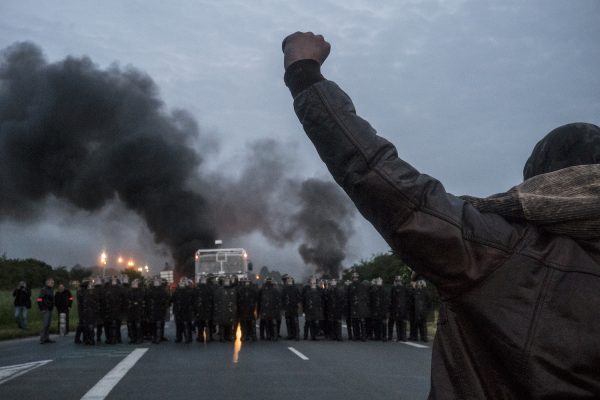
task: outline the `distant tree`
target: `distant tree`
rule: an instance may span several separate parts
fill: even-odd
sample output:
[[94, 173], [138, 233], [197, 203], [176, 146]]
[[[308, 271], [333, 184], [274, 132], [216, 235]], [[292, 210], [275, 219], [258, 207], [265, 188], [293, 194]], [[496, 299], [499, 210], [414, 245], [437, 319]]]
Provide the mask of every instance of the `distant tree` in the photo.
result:
[[53, 277], [53, 270], [51, 266], [42, 261], [34, 259], [16, 259], [0, 258], [0, 288], [7, 289], [14, 288], [19, 281], [24, 281], [31, 287], [39, 287], [44, 284], [45, 280], [49, 277]]
[[[412, 271], [409, 266], [405, 264], [399, 256], [391, 252], [375, 255], [369, 260], [364, 260], [343, 271], [343, 279], [350, 280], [354, 272], [359, 273], [359, 280], [371, 280], [378, 277], [382, 278], [385, 284], [392, 284], [394, 280], [395, 276], [401, 276], [404, 284], [409, 284], [411, 280]], [[436, 289], [433, 285], [429, 284], [426, 289], [429, 293], [434, 308], [438, 308], [440, 303], [439, 295]]]
[[92, 275], [92, 271], [88, 268], [86, 268], [78, 264], [75, 264], [71, 269], [69, 274], [70, 276], [70, 280], [73, 281], [77, 281], [81, 282], [84, 279], [88, 278]]
[[70, 274], [66, 266], [59, 266], [53, 270], [52, 276], [57, 284], [60, 283], [64, 284], [66, 287], [69, 285], [70, 279]]
[[392, 284], [396, 275], [402, 276], [403, 283], [409, 283], [412, 271], [398, 256], [390, 252], [382, 254], [375, 255], [369, 260], [363, 260], [347, 269], [343, 273], [343, 280], [350, 280], [353, 273], [358, 273], [361, 280], [371, 280], [378, 277], [382, 278], [385, 284]]

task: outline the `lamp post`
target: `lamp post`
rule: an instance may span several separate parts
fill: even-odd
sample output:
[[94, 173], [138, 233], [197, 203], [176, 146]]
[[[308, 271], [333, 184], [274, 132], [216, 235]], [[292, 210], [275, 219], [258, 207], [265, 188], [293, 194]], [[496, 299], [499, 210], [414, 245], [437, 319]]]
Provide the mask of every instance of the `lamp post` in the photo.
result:
[[103, 275], [102, 273], [103, 279], [105, 276], [106, 267], [107, 263], [107, 259], [108, 257], [105, 251], [103, 251], [100, 256], [100, 263], [103, 269]]

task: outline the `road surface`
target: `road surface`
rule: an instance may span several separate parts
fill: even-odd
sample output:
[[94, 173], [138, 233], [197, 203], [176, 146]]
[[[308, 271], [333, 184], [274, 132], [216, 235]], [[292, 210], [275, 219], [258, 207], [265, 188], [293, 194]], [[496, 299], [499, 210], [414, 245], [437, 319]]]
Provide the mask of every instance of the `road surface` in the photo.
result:
[[65, 337], [53, 336], [57, 343], [40, 345], [37, 338], [0, 342], [0, 400], [57, 399], [192, 399], [196, 398], [233, 400], [238, 399], [278, 400], [285, 399], [319, 400], [324, 399], [362, 400], [425, 399], [429, 391], [431, 351], [431, 343], [370, 342], [294, 341], [280, 340], [276, 342], [224, 343], [215, 342], [207, 343], [177, 344], [173, 342], [174, 332], [170, 322], [166, 334], [172, 340], [156, 345], [146, 343], [134, 346], [125, 344], [88, 346], [73, 344], [73, 333]]

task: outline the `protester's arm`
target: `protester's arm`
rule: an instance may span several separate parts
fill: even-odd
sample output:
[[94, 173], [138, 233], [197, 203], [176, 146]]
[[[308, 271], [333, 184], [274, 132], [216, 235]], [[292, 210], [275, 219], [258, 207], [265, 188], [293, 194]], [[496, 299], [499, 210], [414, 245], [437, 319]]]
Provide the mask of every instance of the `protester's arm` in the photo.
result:
[[498, 216], [491, 214], [482, 214], [461, 200], [447, 193], [441, 183], [429, 176], [422, 174], [398, 157], [395, 147], [388, 141], [378, 136], [368, 122], [357, 116], [351, 100], [335, 83], [320, 78], [319, 62], [314, 59], [298, 60], [288, 65], [285, 80], [295, 97], [294, 104], [296, 113], [304, 128], [333, 177], [354, 202], [364, 217], [369, 220], [388, 243], [410, 266], [438, 286], [445, 295], [457, 294], [472, 285], [503, 264], [522, 235], [522, 231]]

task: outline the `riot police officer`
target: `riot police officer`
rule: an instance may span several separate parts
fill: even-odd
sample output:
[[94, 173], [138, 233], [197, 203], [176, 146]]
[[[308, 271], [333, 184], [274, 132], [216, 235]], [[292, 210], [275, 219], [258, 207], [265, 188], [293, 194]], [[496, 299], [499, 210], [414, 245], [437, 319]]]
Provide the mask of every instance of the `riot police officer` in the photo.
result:
[[193, 297], [194, 293], [186, 277], [182, 277], [179, 282], [178, 286], [171, 298], [171, 302], [173, 305], [173, 314], [175, 318], [176, 334], [176, 343], [182, 342], [182, 335], [185, 339], [185, 343], [190, 343], [192, 340], [192, 324], [194, 305]]
[[427, 317], [430, 306], [430, 301], [428, 293], [426, 291], [426, 284], [424, 280], [417, 280], [413, 294], [413, 304], [417, 331], [419, 338], [422, 342], [428, 342], [427, 333]]
[[275, 287], [271, 278], [270, 277], [266, 279], [264, 284], [259, 293], [258, 310], [261, 320], [264, 324], [266, 332], [266, 339], [268, 340], [277, 341], [278, 337], [276, 330], [276, 321], [279, 317], [281, 312], [281, 299], [280, 294]]
[[164, 336], [164, 325], [166, 312], [168, 311], [169, 301], [169, 296], [166, 290], [163, 286], [160, 278], [156, 277], [153, 281], [151, 286], [146, 295], [146, 301], [149, 317], [153, 328], [152, 335], [152, 343], [157, 344], [161, 341]]
[[207, 342], [213, 340], [212, 324], [214, 304], [213, 293], [213, 289], [207, 276], [202, 276], [199, 281], [195, 291], [194, 302], [195, 306], [194, 309], [197, 332], [197, 342], [203, 342], [206, 337]]
[[305, 328], [304, 339], [308, 339], [308, 333], [310, 333], [311, 340], [317, 340], [318, 328], [318, 321], [323, 320], [323, 304], [322, 291], [317, 285], [316, 278], [311, 278], [308, 286], [305, 287], [303, 291], [303, 310], [305, 317], [307, 330]]
[[255, 318], [258, 296], [258, 291], [255, 285], [250, 282], [247, 278], [242, 278], [238, 287], [238, 315], [241, 331], [241, 340], [246, 341], [251, 340], [256, 342], [256, 331]]
[[113, 276], [105, 290], [105, 325], [108, 329], [106, 343], [109, 344], [121, 343], [120, 331], [123, 309], [126, 302], [124, 290], [120, 285], [119, 279], [115, 276]]
[[366, 325], [366, 320], [369, 316], [369, 296], [368, 292], [369, 288], [367, 284], [359, 281], [359, 275], [355, 272], [352, 276], [352, 281], [348, 287], [347, 295], [349, 306], [349, 312], [351, 319], [353, 340], [357, 340], [366, 341], [367, 336]]
[[299, 307], [302, 301], [300, 290], [298, 288], [295, 284], [294, 279], [290, 276], [286, 276], [284, 280], [284, 285], [282, 291], [282, 306], [284, 313], [286, 322], [287, 336], [288, 340], [294, 339], [295, 340], [299, 340]]
[[327, 320], [330, 326], [330, 338], [333, 340], [342, 341], [342, 325], [341, 323], [343, 316], [346, 303], [346, 298], [345, 287], [337, 285], [337, 280], [333, 279], [329, 281], [329, 282], [325, 297]]
[[142, 322], [144, 317], [145, 303], [145, 296], [144, 289], [140, 287], [140, 279], [135, 279], [131, 282], [131, 286], [127, 292], [127, 308], [126, 313], [127, 319], [128, 335], [130, 339], [129, 344], [139, 344], [143, 342]]
[[220, 342], [229, 341], [234, 341], [234, 326], [236, 325], [237, 311], [237, 295], [235, 287], [232, 286], [231, 277], [224, 277], [222, 280], [222, 285], [220, 285], [215, 289], [214, 296], [214, 318], [219, 328], [219, 338]]
[[396, 337], [398, 341], [406, 341], [406, 323], [405, 323], [408, 307], [408, 292], [406, 287], [402, 283], [402, 276], [395, 276], [394, 283], [391, 289], [390, 314], [388, 329], [388, 340], [392, 341], [394, 328], [396, 329]]
[[88, 280], [83, 280], [79, 294], [78, 301], [81, 302], [81, 309], [80, 320], [82, 325], [83, 335], [83, 342], [87, 345], [93, 345], [96, 343], [94, 339], [95, 338], [94, 331], [97, 325], [97, 320], [99, 316], [100, 300], [100, 285]]
[[375, 278], [375, 284], [370, 289], [370, 316], [373, 329], [374, 339], [383, 341], [387, 340], [386, 329], [387, 316], [389, 308], [389, 303], [387, 294], [383, 285], [383, 281], [381, 277]]
[[106, 313], [106, 301], [105, 291], [106, 287], [110, 281], [101, 277], [97, 277], [94, 281], [94, 288], [97, 304], [96, 319], [95, 317], [96, 325], [96, 343], [100, 344], [102, 341], [102, 334], [104, 329], [105, 339], [109, 338], [108, 337], [107, 332], [107, 325], [105, 325]]

